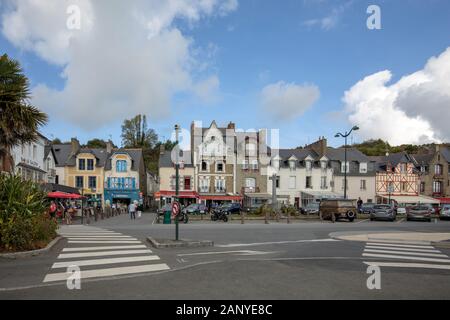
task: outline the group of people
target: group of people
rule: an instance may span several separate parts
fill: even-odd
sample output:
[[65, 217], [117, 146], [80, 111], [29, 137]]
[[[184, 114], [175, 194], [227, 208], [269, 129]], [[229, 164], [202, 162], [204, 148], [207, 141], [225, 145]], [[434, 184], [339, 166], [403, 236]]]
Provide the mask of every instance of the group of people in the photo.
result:
[[72, 224], [72, 218], [73, 216], [77, 211], [75, 204], [68, 201], [64, 201], [58, 202], [52, 200], [50, 204], [49, 211], [50, 217], [56, 219], [56, 218], [60, 218], [68, 224]]
[[130, 202], [130, 203], [128, 206], [128, 212], [130, 215], [130, 219], [136, 219], [136, 212], [138, 212], [138, 217], [143, 210], [143, 205], [141, 204], [137, 204], [139, 203], [135, 200], [134, 202]]

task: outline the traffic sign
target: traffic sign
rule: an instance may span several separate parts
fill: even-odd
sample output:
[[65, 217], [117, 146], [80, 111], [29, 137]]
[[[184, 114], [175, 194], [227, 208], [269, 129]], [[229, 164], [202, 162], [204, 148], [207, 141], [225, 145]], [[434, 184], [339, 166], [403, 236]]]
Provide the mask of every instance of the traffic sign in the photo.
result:
[[172, 217], [176, 217], [180, 212], [180, 204], [176, 201], [172, 203]]

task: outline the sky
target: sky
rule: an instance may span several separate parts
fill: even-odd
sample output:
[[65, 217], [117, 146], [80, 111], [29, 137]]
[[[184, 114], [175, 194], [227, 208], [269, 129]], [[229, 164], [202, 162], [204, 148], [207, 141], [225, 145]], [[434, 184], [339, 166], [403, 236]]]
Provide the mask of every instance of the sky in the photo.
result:
[[[31, 102], [49, 115], [50, 122], [40, 131], [50, 139], [57, 137], [64, 141], [76, 136], [83, 144], [91, 138], [112, 139], [116, 145], [121, 145], [121, 123], [139, 113], [148, 115], [149, 124], [163, 140], [173, 138], [173, 126], [179, 123], [184, 130], [189, 130], [192, 120], [201, 121], [207, 128], [213, 119], [223, 127], [232, 120], [238, 129], [247, 130], [265, 128], [279, 130], [280, 146], [284, 148], [302, 146], [324, 135], [331, 146], [343, 145], [343, 138], [333, 138], [337, 132], [344, 132], [355, 125], [361, 127], [348, 138], [354, 143], [381, 138], [392, 144], [442, 142], [450, 140], [450, 0], [342, 0], [164, 0], [1, 0], [0, 5], [0, 54], [6, 53], [20, 62], [31, 83]], [[368, 29], [367, 20], [374, 22], [374, 12], [367, 8], [372, 5], [379, 6], [380, 29]]]

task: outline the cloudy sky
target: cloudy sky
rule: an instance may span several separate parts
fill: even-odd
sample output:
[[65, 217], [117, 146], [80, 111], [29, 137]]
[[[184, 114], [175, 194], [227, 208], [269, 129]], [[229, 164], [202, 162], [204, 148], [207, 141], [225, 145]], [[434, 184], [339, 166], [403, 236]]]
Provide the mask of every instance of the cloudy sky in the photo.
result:
[[[50, 123], [41, 131], [50, 138], [58, 137], [65, 141], [76, 136], [83, 142], [95, 137], [106, 139], [110, 137], [120, 146], [120, 125], [124, 119], [144, 112], [161, 138], [169, 139], [175, 122], [188, 129], [192, 120], [202, 121], [206, 127], [213, 120], [223, 125], [233, 120], [239, 129], [280, 128], [281, 147], [293, 147], [312, 142], [320, 136], [326, 136], [332, 146], [343, 142], [333, 137], [335, 133], [357, 125], [362, 128], [351, 139], [356, 143], [371, 138], [382, 138], [393, 144], [450, 141], [450, 2], [446, 0], [363, 1], [301, 0], [133, 0], [1, 0], [0, 5], [0, 51], [20, 61], [32, 84], [32, 102], [50, 115]], [[367, 7], [375, 3], [381, 8], [381, 30], [368, 30], [366, 22], [368, 16]], [[74, 12], [80, 12], [80, 28], [74, 28]]]

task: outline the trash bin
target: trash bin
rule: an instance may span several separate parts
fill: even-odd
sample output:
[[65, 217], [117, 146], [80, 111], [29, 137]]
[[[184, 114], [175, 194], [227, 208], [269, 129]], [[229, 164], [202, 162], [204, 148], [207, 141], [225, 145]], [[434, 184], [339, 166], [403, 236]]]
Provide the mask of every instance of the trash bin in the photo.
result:
[[171, 210], [166, 210], [168, 211], [165, 211], [164, 217], [163, 224], [171, 224]]

